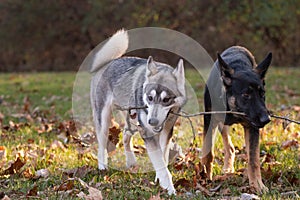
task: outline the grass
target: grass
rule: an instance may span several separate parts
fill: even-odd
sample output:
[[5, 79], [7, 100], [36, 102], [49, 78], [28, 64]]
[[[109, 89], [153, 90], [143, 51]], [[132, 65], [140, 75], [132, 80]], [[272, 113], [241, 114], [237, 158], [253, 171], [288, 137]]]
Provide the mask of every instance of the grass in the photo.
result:
[[[125, 160], [121, 143], [117, 144], [118, 149], [111, 153], [110, 165], [114, 167], [104, 172], [97, 172], [96, 144], [87, 147], [77, 139], [79, 133], [72, 129], [71, 116], [73, 83], [76, 73], [67, 72], [60, 73], [0, 74], [0, 161], [0, 171], [7, 169], [15, 162], [17, 158], [21, 158], [23, 166], [12, 174], [1, 174], [0, 179], [0, 198], [5, 194], [12, 199], [37, 199], [81, 199], [76, 195], [81, 191], [88, 193], [87, 188], [83, 186], [78, 178], [101, 191], [104, 199], [148, 199], [154, 195], [160, 194], [161, 198], [182, 199], [202, 199], [236, 197], [247, 190], [248, 183], [242, 174], [247, 164], [242, 156], [245, 152], [244, 147], [244, 138], [241, 126], [237, 125], [232, 127], [232, 139], [237, 151], [237, 157], [234, 168], [241, 174], [236, 174], [226, 181], [218, 180], [212, 183], [200, 183], [207, 188], [214, 188], [221, 184], [221, 188], [211, 197], [200, 189], [192, 185], [199, 181], [196, 172], [200, 159], [196, 152], [190, 152], [183, 163], [172, 162], [169, 167], [177, 187], [178, 195], [170, 198], [154, 181], [155, 176], [142, 145], [141, 140], [137, 135], [134, 139], [139, 161], [139, 168], [128, 170], [124, 168]], [[261, 199], [295, 198], [295, 196], [282, 196], [281, 193], [292, 191], [300, 191], [300, 170], [299, 145], [292, 145], [286, 148], [281, 147], [284, 142], [294, 140], [300, 143], [300, 125], [290, 124], [284, 129], [280, 120], [273, 119], [261, 132], [261, 141], [260, 146], [262, 153], [262, 174], [264, 182], [270, 189], [270, 193], [262, 195]], [[280, 115], [288, 114], [291, 118], [299, 120], [300, 93], [299, 86], [300, 68], [270, 68], [267, 77], [267, 104], [269, 109]], [[184, 119], [180, 119], [180, 123], [175, 128], [175, 139], [181, 146], [186, 154], [193, 136], [188, 122]], [[186, 76], [195, 91], [201, 110], [203, 103], [202, 97], [204, 87], [204, 83], [193, 70], [187, 70]], [[221, 170], [223, 160], [222, 141], [219, 133], [216, 139], [214, 176], [222, 174]], [[197, 147], [201, 149], [202, 118], [193, 118], [197, 136], [196, 141]], [[42, 177], [36, 175], [41, 170], [48, 170], [49, 175]], [[80, 133], [89, 133], [90, 129], [81, 127]]]

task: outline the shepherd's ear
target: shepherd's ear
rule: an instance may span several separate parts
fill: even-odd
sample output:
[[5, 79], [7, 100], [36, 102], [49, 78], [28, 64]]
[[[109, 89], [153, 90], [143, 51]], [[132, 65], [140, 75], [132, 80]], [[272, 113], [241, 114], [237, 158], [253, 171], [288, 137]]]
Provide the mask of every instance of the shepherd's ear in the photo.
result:
[[269, 66], [270, 66], [272, 59], [272, 53], [270, 52], [261, 63], [257, 65], [257, 66], [254, 70], [258, 75], [259, 73], [259, 75], [261, 79], [264, 79], [265, 76]]
[[177, 86], [180, 93], [184, 96], [185, 96], [185, 75], [183, 61], [181, 58], [178, 63], [176, 68], [173, 70], [173, 74], [176, 78], [177, 82]]
[[217, 54], [218, 58], [218, 64], [221, 75], [222, 78], [224, 83], [226, 86], [230, 86], [232, 82], [232, 76], [234, 73], [234, 69], [231, 68], [222, 58], [219, 53]]
[[149, 56], [148, 60], [147, 61], [147, 73], [146, 71], [147, 76], [150, 76], [156, 74], [158, 71], [157, 67], [154, 61], [153, 60], [152, 56]]

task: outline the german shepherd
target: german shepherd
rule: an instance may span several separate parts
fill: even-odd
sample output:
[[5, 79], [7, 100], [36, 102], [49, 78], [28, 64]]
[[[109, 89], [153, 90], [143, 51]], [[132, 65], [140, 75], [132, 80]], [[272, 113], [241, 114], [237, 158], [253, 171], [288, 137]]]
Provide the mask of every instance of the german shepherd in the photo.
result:
[[250, 185], [251, 188], [260, 193], [268, 191], [268, 188], [263, 184], [260, 171], [259, 150], [259, 128], [263, 127], [270, 122], [270, 117], [265, 104], [265, 91], [264, 87], [265, 83], [264, 79], [267, 71], [272, 59], [272, 53], [269, 53], [263, 61], [257, 65], [253, 55], [246, 48], [239, 46], [234, 46], [225, 50], [222, 54], [218, 54], [218, 59], [214, 64], [209, 77], [207, 81], [204, 96], [205, 111], [235, 111], [244, 113], [246, 115], [226, 114], [205, 115], [204, 120], [203, 151], [202, 162], [205, 167], [205, 174], [208, 179], [212, 180], [212, 164], [214, 156], [213, 149], [215, 134], [215, 129], [217, 126], [221, 133], [225, 150], [225, 156], [223, 169], [224, 173], [230, 173], [234, 172], [234, 166], [235, 150], [229, 135], [229, 128], [231, 124], [240, 123], [244, 129], [246, 147], [248, 162], [248, 167], [247, 171]]

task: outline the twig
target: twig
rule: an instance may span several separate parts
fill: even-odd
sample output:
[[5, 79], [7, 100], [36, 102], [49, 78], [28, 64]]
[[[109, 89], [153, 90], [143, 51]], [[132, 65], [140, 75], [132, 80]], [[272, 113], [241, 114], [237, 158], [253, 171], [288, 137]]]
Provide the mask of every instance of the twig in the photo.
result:
[[298, 124], [300, 124], [300, 121], [293, 120], [288, 118], [289, 117], [284, 117], [271, 114], [270, 115], [271, 117], [284, 120]]
[[[246, 114], [241, 112], [231, 111], [220, 111], [202, 112], [192, 114], [188, 114], [188, 113], [182, 111], [182, 113], [176, 113], [172, 112], [172, 114], [182, 117], [188, 118], [191, 124], [191, 122], [190, 117], [194, 117], [202, 115], [206, 115], [221, 114], [229, 114], [240, 115], [245, 116]], [[278, 116], [273, 114], [270, 114], [271, 117], [274, 118], [280, 119], [295, 123], [300, 125], [300, 121], [298, 121], [290, 119], [287, 117]], [[124, 110], [128, 110], [128, 111], [136, 109], [145, 109], [148, 107], [146, 106], [137, 106], [135, 107], [117, 107], [117, 109], [124, 111]], [[192, 125], [191, 127], [193, 127]]]
[[246, 114], [244, 113], [232, 111], [213, 111], [209, 112], [201, 112], [192, 114], [188, 114], [172, 113], [172, 114], [187, 118], [189, 117], [193, 117], [203, 115], [221, 114], [232, 114], [245, 116]]
[[147, 108], [146, 104], [145, 106], [141, 106], [131, 107], [125, 107], [117, 106], [117, 109], [123, 111], [127, 110], [128, 111], [136, 109], [136, 110], [139, 109], [146, 109]]
[[[191, 117], [186, 116], [188, 117], [184, 117], [187, 118], [190, 124], [192, 130], [193, 136], [193, 144], [194, 144], [196, 137], [196, 135], [194, 127], [191, 119], [189, 118]], [[180, 111], [182, 112], [186, 115], [189, 115], [184, 111]], [[173, 113], [172, 111], [172, 114], [176, 114], [175, 115], [180, 113]]]

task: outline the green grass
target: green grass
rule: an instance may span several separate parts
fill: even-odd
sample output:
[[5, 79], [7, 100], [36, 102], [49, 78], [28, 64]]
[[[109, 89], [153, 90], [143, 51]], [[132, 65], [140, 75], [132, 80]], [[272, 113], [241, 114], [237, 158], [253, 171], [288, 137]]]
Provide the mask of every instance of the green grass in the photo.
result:
[[[70, 124], [72, 103], [72, 89], [76, 73], [52, 73], [0, 74], [0, 114], [0, 123], [3, 117], [0, 132], [0, 143], [1, 149], [5, 148], [6, 156], [0, 156], [0, 171], [4, 171], [19, 157], [24, 162], [24, 166], [14, 174], [0, 176], [0, 196], [5, 194], [12, 199], [24, 199], [29, 192], [35, 188], [39, 193], [28, 199], [80, 199], [75, 195], [82, 191], [88, 193], [86, 189], [75, 176], [101, 191], [104, 199], [148, 199], [154, 195], [160, 194], [161, 198], [182, 199], [202, 199], [236, 197], [247, 189], [248, 182], [241, 173], [248, 164], [239, 155], [245, 153], [243, 132], [241, 126], [235, 125], [232, 129], [232, 140], [238, 151], [235, 166], [236, 171], [241, 171], [240, 175], [236, 174], [226, 181], [216, 181], [202, 186], [210, 189], [222, 184], [221, 188], [211, 198], [193, 187], [194, 178], [198, 178], [195, 170], [200, 160], [196, 153], [192, 152], [187, 156], [191, 160], [182, 163], [179, 168], [174, 162], [170, 164], [169, 168], [173, 176], [173, 181], [180, 185], [176, 188], [179, 194], [175, 197], [170, 197], [154, 182], [155, 174], [151, 169], [146, 153], [142, 152], [138, 153], [139, 168], [128, 170], [119, 165], [126, 162], [121, 142], [118, 146], [117, 150], [111, 153], [110, 165], [116, 167], [104, 172], [97, 172], [96, 144], [86, 147], [76, 140], [77, 132], [72, 129]], [[262, 165], [262, 175], [266, 186], [270, 189], [270, 193], [262, 195], [262, 199], [275, 199], [282, 198], [281, 193], [291, 191], [300, 191], [300, 175], [299, 146], [293, 146], [285, 149], [281, 146], [284, 141], [293, 140], [300, 142], [300, 125], [290, 124], [284, 129], [280, 120], [273, 119], [261, 132], [261, 141], [260, 146], [270, 160]], [[291, 118], [299, 120], [300, 92], [299, 86], [300, 68], [270, 68], [266, 80], [268, 108], [279, 115], [287, 115]], [[182, 147], [185, 154], [192, 139], [192, 132], [187, 120], [180, 118], [180, 126], [175, 127], [175, 139]], [[194, 89], [201, 109], [203, 108], [203, 95], [204, 83], [194, 70], [186, 70], [187, 79]], [[222, 174], [223, 150], [222, 140], [219, 133], [216, 139], [214, 176]], [[203, 130], [201, 117], [192, 119], [197, 133], [196, 144], [199, 149], [202, 145], [201, 134]], [[49, 169], [50, 175], [44, 178], [35, 176], [39, 169]], [[137, 136], [133, 139], [138, 145], [142, 145], [141, 139]], [[88, 133], [90, 129], [81, 127], [80, 133]], [[190, 183], [190, 185], [178, 182], [181, 178]], [[62, 190], [63, 185], [68, 185], [66, 191]], [[63, 143], [65, 139], [69, 139], [67, 143]]]

